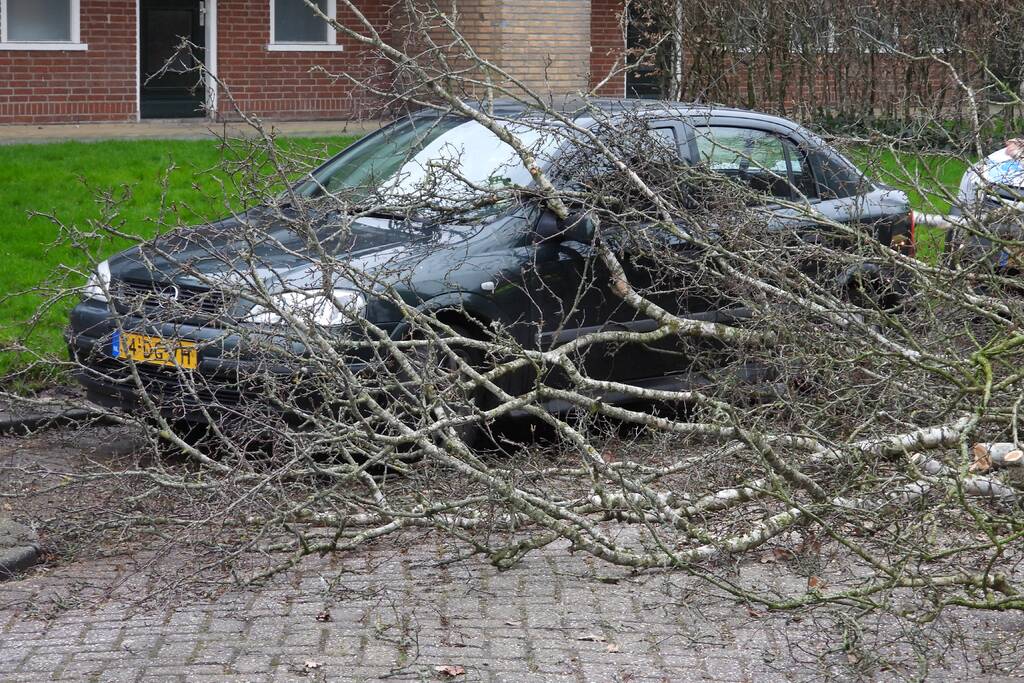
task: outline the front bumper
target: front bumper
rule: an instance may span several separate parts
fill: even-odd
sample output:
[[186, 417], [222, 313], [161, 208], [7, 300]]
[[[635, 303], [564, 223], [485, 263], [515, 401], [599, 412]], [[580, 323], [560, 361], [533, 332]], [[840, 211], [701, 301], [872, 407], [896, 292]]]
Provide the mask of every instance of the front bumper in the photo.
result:
[[[89, 400], [100, 405], [134, 414], [145, 414], [152, 411], [145, 398], [165, 417], [199, 423], [232, 415], [249, 419], [301, 419], [288, 408], [297, 408], [296, 413], [315, 409], [324, 402], [316, 382], [310, 381], [310, 368], [304, 363], [305, 351], [301, 344], [287, 342], [267, 334], [259, 337], [262, 342], [257, 353], [251, 340], [222, 327], [168, 322], [160, 323], [113, 314], [106, 303], [88, 300], [73, 308], [65, 337], [71, 359], [77, 366], [76, 378], [85, 389]], [[198, 350], [197, 368], [191, 370], [113, 358], [111, 340], [120, 323], [122, 331], [169, 339], [195, 341]], [[353, 355], [347, 363], [348, 369], [355, 374], [365, 371], [369, 363]]]

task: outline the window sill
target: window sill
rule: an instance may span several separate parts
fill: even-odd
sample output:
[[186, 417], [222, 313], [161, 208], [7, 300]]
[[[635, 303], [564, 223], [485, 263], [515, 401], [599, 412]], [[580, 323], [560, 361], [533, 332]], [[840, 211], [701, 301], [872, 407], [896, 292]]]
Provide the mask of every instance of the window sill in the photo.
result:
[[267, 51], [274, 52], [339, 52], [343, 50], [343, 46], [339, 44], [317, 43], [319, 44], [303, 43], [273, 43], [266, 45]]
[[17, 51], [84, 51], [88, 50], [88, 44], [75, 42], [8, 42], [4, 43], [0, 43], [0, 50]]

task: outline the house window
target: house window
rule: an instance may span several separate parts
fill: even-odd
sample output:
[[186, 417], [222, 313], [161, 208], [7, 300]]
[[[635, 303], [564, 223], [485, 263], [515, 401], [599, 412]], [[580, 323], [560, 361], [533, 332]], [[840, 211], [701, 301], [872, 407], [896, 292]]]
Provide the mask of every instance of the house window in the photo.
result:
[[[342, 46], [336, 45], [334, 28], [315, 13], [305, 0], [270, 0], [270, 27], [271, 41], [267, 49], [281, 51], [311, 51], [340, 50]], [[332, 18], [336, 17], [336, 0], [310, 0], [324, 15]]]
[[79, 42], [79, 0], [0, 0], [0, 49], [46, 49], [63, 50], [86, 49], [87, 46]]

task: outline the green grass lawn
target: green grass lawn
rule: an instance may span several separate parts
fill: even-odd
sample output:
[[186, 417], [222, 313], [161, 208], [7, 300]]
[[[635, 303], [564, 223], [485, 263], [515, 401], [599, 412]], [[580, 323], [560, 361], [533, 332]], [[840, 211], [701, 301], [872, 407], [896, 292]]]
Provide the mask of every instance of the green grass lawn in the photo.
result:
[[[92, 221], [109, 221], [110, 207], [117, 205], [117, 225], [128, 233], [149, 237], [157, 231], [160, 221], [174, 219], [187, 224], [223, 216], [246, 200], [245, 191], [250, 185], [241, 169], [248, 168], [264, 174], [272, 171], [260, 154], [251, 158], [251, 147], [236, 145], [224, 146], [216, 141], [123, 141], [115, 142], [0, 146], [0, 346], [25, 338], [30, 353], [0, 352], [0, 377], [27, 364], [36, 354], [61, 353], [61, 332], [73, 300], [56, 301], [37, 322], [32, 318], [46, 297], [39, 294], [17, 294], [40, 286], [63, 267], [83, 271], [90, 256], [61, 239], [59, 228], [48, 218], [30, 215], [34, 212], [50, 214], [66, 224], [86, 229]], [[938, 155], [895, 154], [861, 147], [852, 151], [851, 156], [871, 177], [908, 190], [915, 208], [940, 214], [948, 209], [948, 192], [954, 193], [966, 164], [959, 160]], [[280, 153], [308, 166], [350, 144], [354, 137], [318, 139], [289, 139], [277, 142]], [[942, 249], [942, 232], [923, 230], [919, 233], [920, 255], [932, 260]], [[93, 240], [94, 259], [101, 259], [128, 246], [127, 240]], [[70, 276], [74, 285], [82, 284], [83, 276]], [[43, 378], [40, 373], [26, 378], [30, 383]]]
[[[12, 342], [26, 337], [31, 354], [0, 353], [0, 381], [11, 369], [25, 366], [35, 353], [58, 353], [63, 345], [61, 332], [73, 300], [56, 301], [35, 325], [32, 317], [46, 297], [39, 294], [18, 294], [44, 283], [63, 267], [84, 270], [89, 255], [62, 240], [58, 226], [45, 217], [31, 215], [35, 212], [51, 214], [65, 224], [87, 229], [91, 221], [108, 221], [113, 200], [117, 203], [117, 224], [127, 233], [149, 236], [156, 232], [159, 220], [170, 220], [176, 211], [177, 219], [188, 224], [222, 216], [243, 202], [246, 182], [243, 166], [265, 174], [273, 170], [261, 155], [253, 155], [249, 164], [242, 163], [251, 156], [251, 146], [205, 141], [129, 141], [0, 146], [0, 345], [9, 347]], [[278, 141], [277, 148], [289, 159], [309, 165], [347, 146], [355, 137], [315, 139], [292, 138]], [[128, 246], [127, 240], [107, 240], [95, 242], [95, 257], [101, 259]], [[42, 378], [38, 375], [26, 378], [29, 382]], [[73, 284], [81, 284], [83, 277], [76, 277]]]
[[[955, 197], [962, 176], [969, 163], [958, 157], [940, 154], [928, 154], [894, 153], [890, 150], [862, 147], [847, 151], [851, 159], [871, 178], [904, 190], [908, 195], [913, 208], [928, 213], [944, 214], [948, 212], [951, 199]], [[933, 264], [943, 249], [945, 234], [944, 230], [922, 226], [917, 229], [918, 257]]]

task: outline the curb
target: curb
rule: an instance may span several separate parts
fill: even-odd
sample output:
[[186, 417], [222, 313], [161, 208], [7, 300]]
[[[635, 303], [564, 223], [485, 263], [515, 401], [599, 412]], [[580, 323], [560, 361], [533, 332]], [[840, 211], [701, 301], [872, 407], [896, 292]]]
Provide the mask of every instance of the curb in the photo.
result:
[[40, 556], [40, 549], [35, 532], [23, 525], [8, 519], [0, 518], [0, 581], [11, 578], [17, 573], [35, 564]]
[[56, 413], [30, 413], [23, 415], [13, 415], [9, 412], [0, 411], [0, 435], [26, 435], [40, 430], [89, 422], [93, 422], [97, 424], [114, 424], [108, 414], [98, 411], [75, 408]]

